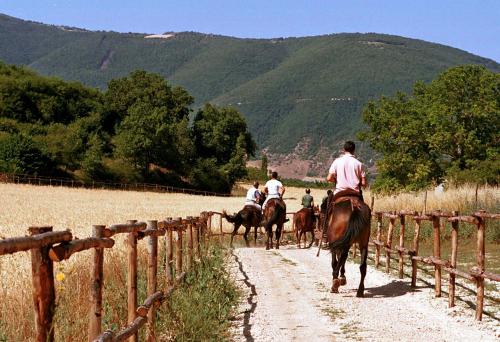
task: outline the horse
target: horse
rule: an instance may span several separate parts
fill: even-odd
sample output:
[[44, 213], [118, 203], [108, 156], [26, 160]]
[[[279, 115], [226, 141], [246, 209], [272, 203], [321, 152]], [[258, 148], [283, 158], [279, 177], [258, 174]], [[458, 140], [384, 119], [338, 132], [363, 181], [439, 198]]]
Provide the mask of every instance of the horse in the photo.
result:
[[286, 205], [284, 201], [280, 198], [272, 198], [267, 201], [264, 211], [264, 226], [267, 233], [266, 250], [270, 250], [273, 246], [272, 229], [275, 224], [276, 226], [276, 249], [279, 249], [279, 245], [282, 231], [284, 223], [287, 221], [286, 216]]
[[305, 245], [307, 242], [307, 232], [311, 232], [311, 242], [307, 248], [310, 248], [314, 242], [315, 238], [314, 234], [314, 230], [316, 222], [316, 216], [313, 208], [302, 208], [294, 214], [293, 218], [294, 222], [295, 232], [298, 247], [300, 250], [301, 246], [302, 235], [304, 235]]
[[[340, 286], [346, 284], [345, 271], [345, 264], [350, 248], [353, 243], [358, 243], [361, 254], [361, 262], [360, 269], [361, 277], [356, 296], [359, 297], [364, 297], [364, 281], [366, 274], [369, 237], [370, 237], [371, 211], [368, 205], [363, 202], [359, 192], [352, 190], [346, 190], [338, 193], [330, 198], [327, 215], [327, 238], [332, 256], [332, 271], [333, 278], [331, 292], [337, 294]], [[339, 271], [341, 272], [339, 280]]]
[[[253, 205], [245, 205], [244, 208], [237, 213], [233, 215], [228, 215], [224, 209], [222, 215], [227, 221], [234, 224], [234, 228], [231, 234], [231, 239], [230, 246], [233, 247], [233, 241], [234, 237], [237, 233], [239, 228], [243, 225], [245, 228], [244, 238], [246, 243], [246, 246], [249, 247], [248, 234], [250, 231], [251, 227], [255, 227], [254, 234], [254, 241], [256, 244], [257, 238], [257, 232], [258, 228], [262, 226], [262, 213], [258, 208]], [[262, 205], [265, 199], [265, 194], [261, 194], [259, 198], [259, 205]]]

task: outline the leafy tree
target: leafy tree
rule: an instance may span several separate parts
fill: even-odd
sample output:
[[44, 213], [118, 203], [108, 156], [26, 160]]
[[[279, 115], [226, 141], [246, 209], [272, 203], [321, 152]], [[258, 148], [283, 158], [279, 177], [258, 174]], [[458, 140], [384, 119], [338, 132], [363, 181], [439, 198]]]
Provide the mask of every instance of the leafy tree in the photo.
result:
[[143, 177], [147, 177], [151, 164], [185, 174], [185, 167], [191, 158], [193, 151], [193, 146], [190, 140], [188, 116], [193, 99], [186, 91], [180, 88], [171, 88], [165, 79], [158, 75], [138, 70], [127, 77], [110, 82], [110, 86], [106, 96], [106, 105], [113, 117], [119, 123], [114, 141], [116, 147], [115, 155], [131, 162]]
[[18, 134], [10, 134], [12, 135], [3, 136], [0, 140], [0, 172], [29, 174], [48, 175], [53, 171], [53, 165], [50, 159], [41, 149], [37, 147], [34, 141], [28, 137]]
[[264, 153], [262, 154], [261, 163], [261, 171], [264, 176], [267, 176], [268, 168], [268, 158], [266, 154]]
[[379, 174], [373, 186], [380, 191], [392, 192], [403, 189], [414, 190], [423, 188], [432, 183], [438, 183], [446, 179], [456, 182], [472, 182], [487, 181], [495, 183], [499, 181], [498, 166], [499, 162], [500, 100], [500, 75], [491, 72], [481, 66], [462, 66], [448, 70], [428, 85], [419, 82], [415, 84], [412, 97], [399, 92], [394, 98], [382, 97], [378, 102], [370, 102], [363, 111], [363, 119], [371, 129], [360, 134], [360, 138], [369, 142], [372, 148], [382, 155], [377, 164]]
[[[229, 190], [236, 180], [246, 175], [246, 160], [248, 155], [253, 155], [255, 150], [255, 144], [247, 128], [246, 122], [242, 115], [234, 109], [230, 108], [218, 108], [210, 104], [206, 104], [196, 115], [192, 128], [196, 153], [201, 159], [210, 159], [212, 164], [216, 166], [223, 174], [227, 182]], [[201, 162], [202, 165], [206, 165], [206, 162]]]

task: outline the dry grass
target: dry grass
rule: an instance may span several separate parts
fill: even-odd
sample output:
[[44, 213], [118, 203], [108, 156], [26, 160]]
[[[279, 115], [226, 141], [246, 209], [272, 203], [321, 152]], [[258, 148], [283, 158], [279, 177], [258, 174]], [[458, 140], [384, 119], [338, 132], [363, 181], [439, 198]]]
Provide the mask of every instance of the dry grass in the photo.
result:
[[[38, 225], [51, 225], [56, 230], [71, 229], [75, 237], [84, 238], [90, 236], [92, 224], [106, 224], [121, 223], [132, 218], [140, 221], [192, 215], [196, 216], [202, 211], [220, 211], [225, 208], [230, 213], [240, 210], [245, 199], [238, 197], [225, 198], [172, 194], [75, 189], [56, 187], [43, 187], [24, 185], [0, 184], [0, 202], [2, 206], [0, 213], [0, 238], [5, 238], [25, 235], [29, 226]], [[30, 339], [33, 335], [30, 265], [29, 253], [19, 253], [12, 256], [0, 256], [0, 340]], [[56, 273], [64, 273], [65, 279], [57, 283], [58, 289], [57, 334], [64, 340], [85, 340], [88, 308], [88, 286], [90, 279], [90, 252], [84, 252], [74, 256], [68, 261], [56, 265]], [[428, 193], [427, 209], [458, 210], [469, 213], [474, 206], [474, 187], [450, 190], [442, 194]], [[423, 210], [423, 194], [405, 194], [395, 197], [375, 198], [375, 210], [391, 210], [406, 209]], [[105, 303], [107, 307], [105, 322], [114, 327], [124, 324], [124, 307], [119, 306], [126, 304], [126, 293], [115, 288], [106, 288], [106, 296], [111, 299]], [[123, 242], [119, 240], [115, 248], [106, 252], [106, 276], [113, 277], [114, 284], [125, 284], [125, 275], [120, 263], [124, 258]], [[492, 211], [499, 212], [500, 192], [498, 188], [481, 188], [479, 194], [479, 207]], [[289, 213], [298, 210], [304, 189], [298, 188], [288, 188], [285, 197]], [[318, 205], [326, 192], [324, 190], [312, 189], [312, 193]], [[230, 225], [224, 221], [224, 231], [231, 231]], [[369, 192], [364, 198], [369, 201]], [[217, 218], [213, 226], [218, 227]]]

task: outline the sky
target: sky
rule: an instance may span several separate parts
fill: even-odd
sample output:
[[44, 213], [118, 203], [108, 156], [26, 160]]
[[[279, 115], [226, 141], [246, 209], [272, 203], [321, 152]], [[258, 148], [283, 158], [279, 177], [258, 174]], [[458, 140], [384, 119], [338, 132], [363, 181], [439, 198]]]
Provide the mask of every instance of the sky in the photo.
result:
[[110, 30], [122, 32], [161, 33], [169, 31], [193, 31], [243, 37], [266, 38], [315, 35], [348, 32], [373, 32], [399, 35], [449, 45], [500, 62], [500, 0], [301, 0], [163, 0], [0, 0], [0, 12], [16, 17], [51, 24], [73, 26], [94, 30]]

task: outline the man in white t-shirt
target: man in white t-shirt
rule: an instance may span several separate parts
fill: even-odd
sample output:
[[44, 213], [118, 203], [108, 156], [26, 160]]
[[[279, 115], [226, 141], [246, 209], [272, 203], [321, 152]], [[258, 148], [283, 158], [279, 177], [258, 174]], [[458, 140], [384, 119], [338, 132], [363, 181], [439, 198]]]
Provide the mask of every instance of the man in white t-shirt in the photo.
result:
[[274, 171], [271, 175], [271, 179], [265, 183], [264, 191], [267, 195], [267, 197], [263, 205], [264, 210], [267, 203], [270, 199], [275, 198], [281, 199], [285, 191], [285, 189], [282, 183], [277, 179], [278, 175], [276, 171]]
[[367, 184], [366, 179], [366, 174], [362, 163], [354, 157], [355, 145], [353, 141], [348, 141], [344, 144], [343, 155], [333, 161], [328, 173], [327, 180], [329, 182], [335, 183], [334, 195], [341, 191], [348, 190], [353, 190], [359, 192], [361, 195], [361, 187], [365, 188]]
[[253, 184], [253, 188], [252, 186], [247, 192], [245, 203], [245, 206], [250, 205], [256, 207], [260, 212], [262, 209], [259, 203], [260, 197], [261, 195], [259, 189], [258, 191], [259, 186], [259, 182], [255, 181]]

